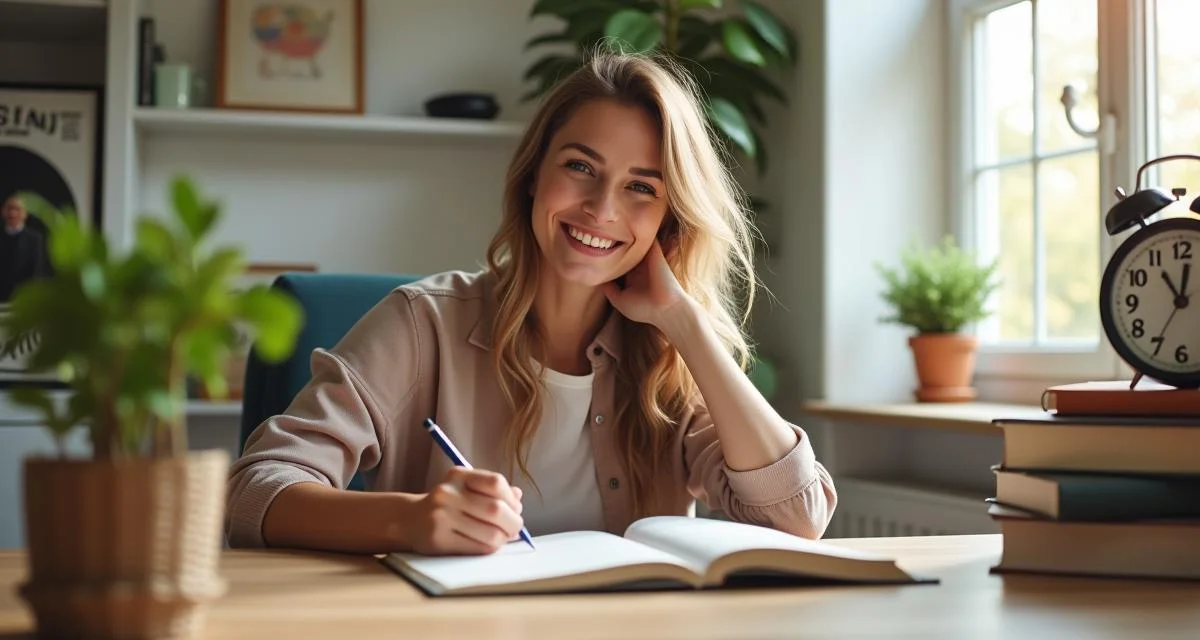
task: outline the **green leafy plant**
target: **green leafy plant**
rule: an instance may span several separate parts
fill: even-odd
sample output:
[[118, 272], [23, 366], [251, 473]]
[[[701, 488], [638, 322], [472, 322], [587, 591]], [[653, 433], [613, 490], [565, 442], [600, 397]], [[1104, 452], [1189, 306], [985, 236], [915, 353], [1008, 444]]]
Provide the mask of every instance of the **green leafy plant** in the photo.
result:
[[899, 267], [890, 268], [875, 264], [886, 285], [882, 293], [883, 299], [892, 307], [893, 313], [880, 320], [886, 322], [910, 326], [920, 333], [956, 333], [966, 325], [988, 317], [986, 302], [999, 283], [994, 277], [999, 264], [995, 261], [989, 264], [979, 264], [971, 254], [959, 248], [952, 237], [946, 236], [940, 246], [923, 251], [911, 245], [902, 254]]
[[771, 12], [753, 0], [740, 1], [741, 14], [721, 14], [723, 0], [537, 0], [529, 16], [546, 15], [558, 17], [565, 23], [560, 30], [534, 37], [526, 43], [526, 49], [546, 45], [574, 45], [573, 53], [549, 53], [529, 65], [523, 79], [537, 81], [537, 86], [521, 98], [525, 101], [537, 98], [582, 64], [583, 56], [603, 41], [627, 51], [664, 53], [676, 60], [691, 73], [704, 93], [707, 116], [727, 147], [735, 148], [754, 161], [759, 172], [766, 171], [767, 159], [759, 129], [767, 120], [762, 106], [764, 97], [786, 105], [787, 97], [783, 90], [763, 72], [791, 68], [796, 61], [797, 45], [794, 33]]
[[186, 452], [185, 422], [187, 376], [195, 375], [219, 395], [225, 395], [222, 369], [243, 330], [256, 335], [255, 350], [263, 359], [274, 363], [292, 353], [303, 315], [295, 300], [264, 285], [240, 289], [235, 283], [246, 267], [240, 250], [234, 247], [205, 248], [205, 242], [220, 217], [218, 204], [203, 199], [189, 180], [177, 177], [171, 184], [173, 218], [143, 217], [137, 221], [135, 243], [125, 255], [114, 255], [101, 231], [81, 222], [72, 212], [57, 212], [37, 196], [23, 194], [28, 210], [46, 223], [53, 275], [25, 282], [16, 292], [3, 326], [10, 350], [17, 344], [29, 351], [28, 371], [52, 374], [68, 388], [64, 403], [43, 389], [24, 386], [12, 389], [15, 403], [35, 409], [55, 436], [62, 455], [64, 438], [80, 424], [89, 429], [94, 459], [179, 455]]

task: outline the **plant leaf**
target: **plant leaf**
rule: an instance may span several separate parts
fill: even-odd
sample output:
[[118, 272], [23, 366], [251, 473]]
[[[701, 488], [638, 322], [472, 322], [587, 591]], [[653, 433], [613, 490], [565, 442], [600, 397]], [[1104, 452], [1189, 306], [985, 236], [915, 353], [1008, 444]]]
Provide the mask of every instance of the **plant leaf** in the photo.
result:
[[728, 53], [739, 60], [755, 66], [763, 66], [766, 62], [764, 57], [756, 45], [751, 33], [742, 22], [735, 20], [728, 20], [722, 24], [722, 41]]
[[524, 81], [538, 77], [544, 77], [548, 75], [556, 76], [565, 69], [575, 64], [576, 59], [569, 56], [558, 54], [548, 54], [534, 62], [526, 71], [523, 76]]
[[571, 13], [573, 9], [577, 10], [577, 8], [580, 4], [578, 0], [538, 0], [531, 9], [529, 16], [531, 17], [542, 14], [547, 14], [561, 16]]
[[662, 26], [654, 16], [634, 9], [627, 9], [614, 13], [605, 24], [605, 36], [626, 44], [635, 52], [644, 52], [654, 48], [661, 42], [663, 34]]
[[734, 104], [723, 98], [714, 98], [708, 102], [708, 113], [710, 118], [717, 127], [721, 131], [749, 157], [754, 157], [757, 149], [754, 140], [754, 135], [744, 115]]
[[573, 40], [566, 31], [561, 32], [544, 34], [532, 38], [527, 41], [524, 46], [525, 50], [544, 44], [559, 43], [569, 43]]
[[787, 95], [774, 83], [765, 76], [760, 70], [726, 58], [710, 57], [700, 61], [714, 76], [714, 85], [729, 94], [747, 94], [762, 93], [774, 99], [782, 104], [787, 104], [788, 100]]
[[186, 228], [190, 231], [198, 225], [199, 211], [201, 206], [199, 196], [193, 184], [188, 180], [177, 176], [171, 183], [171, 195], [174, 208], [177, 214], [184, 223]]
[[61, 271], [71, 271], [77, 269], [90, 256], [92, 244], [86, 230], [78, 218], [63, 216], [54, 223], [49, 239], [49, 252], [51, 262], [55, 269]]
[[719, 9], [722, 5], [722, 0], [681, 0], [680, 5], [680, 9], [684, 11], [701, 8], [708, 8]]
[[685, 16], [680, 19], [679, 30], [679, 42], [677, 55], [686, 58], [694, 58], [700, 56], [712, 43], [717, 33], [715, 26], [701, 18], [694, 16]]
[[790, 61], [792, 54], [785, 28], [774, 14], [760, 4], [751, 0], [743, 0], [741, 4], [745, 13], [747, 20], [761, 38], [778, 52]]
[[239, 298], [239, 315], [252, 325], [256, 335], [254, 346], [255, 351], [265, 362], [276, 362], [286, 357], [292, 350], [303, 319], [303, 313], [299, 305], [291, 296], [264, 286], [258, 286], [245, 291]]
[[164, 261], [169, 259], [176, 250], [174, 237], [170, 229], [159, 220], [148, 218], [142, 218], [137, 221], [135, 236], [135, 246], [155, 261]]

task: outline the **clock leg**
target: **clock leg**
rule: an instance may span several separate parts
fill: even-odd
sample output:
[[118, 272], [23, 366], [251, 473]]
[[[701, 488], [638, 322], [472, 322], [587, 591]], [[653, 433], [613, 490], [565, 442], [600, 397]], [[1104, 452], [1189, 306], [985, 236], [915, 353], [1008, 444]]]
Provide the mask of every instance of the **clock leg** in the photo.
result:
[[1144, 374], [1140, 372], [1136, 372], [1131, 382], [1129, 389], [1132, 390], [1134, 389], [1143, 376]]

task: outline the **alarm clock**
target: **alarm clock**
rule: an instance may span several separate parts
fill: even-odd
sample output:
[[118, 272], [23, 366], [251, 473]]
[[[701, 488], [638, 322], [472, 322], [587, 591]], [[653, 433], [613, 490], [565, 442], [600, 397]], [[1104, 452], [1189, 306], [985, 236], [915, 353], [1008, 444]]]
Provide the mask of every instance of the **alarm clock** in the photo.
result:
[[[1145, 220], [1187, 194], [1180, 187], [1169, 192], [1159, 188], [1140, 189], [1142, 173], [1156, 163], [1182, 159], [1200, 160], [1200, 156], [1182, 154], [1161, 157], [1147, 163], [1138, 170], [1134, 194], [1127, 195], [1119, 186], [1116, 192], [1118, 201], [1105, 216], [1105, 229], [1110, 236], [1140, 226], [1116, 248], [1103, 273], [1099, 298], [1102, 325], [1107, 338], [1117, 353], [1136, 373], [1131, 389], [1144, 375], [1177, 388], [1200, 388], [1200, 218], [1188, 216], [1167, 218], [1152, 223]], [[1200, 197], [1190, 204], [1190, 211], [1200, 213]]]

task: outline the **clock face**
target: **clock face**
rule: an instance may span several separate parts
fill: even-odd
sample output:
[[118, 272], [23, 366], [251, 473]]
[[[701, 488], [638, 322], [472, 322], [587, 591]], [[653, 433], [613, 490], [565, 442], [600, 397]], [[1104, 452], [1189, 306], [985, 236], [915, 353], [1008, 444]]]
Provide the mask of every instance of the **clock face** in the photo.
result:
[[1176, 386], [1200, 386], [1200, 234], [1200, 220], [1188, 218], [1173, 218], [1153, 223], [1135, 233], [1116, 250], [1104, 274], [1101, 293], [1101, 316], [1107, 336], [1121, 357], [1137, 370], [1151, 377]]

